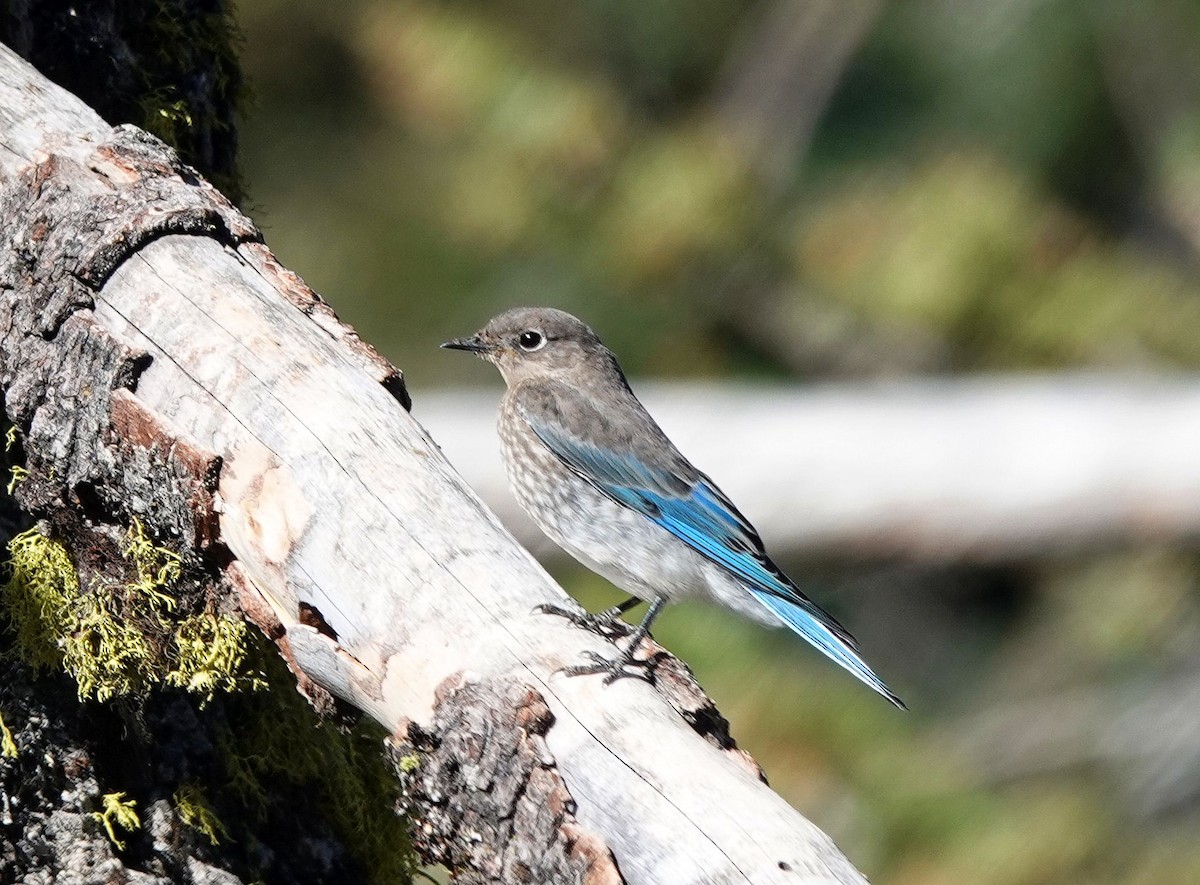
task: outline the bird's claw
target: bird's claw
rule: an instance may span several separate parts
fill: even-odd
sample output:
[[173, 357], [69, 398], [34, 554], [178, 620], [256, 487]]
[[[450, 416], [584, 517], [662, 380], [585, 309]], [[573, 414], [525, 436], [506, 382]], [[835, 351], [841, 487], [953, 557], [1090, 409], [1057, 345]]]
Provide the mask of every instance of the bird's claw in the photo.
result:
[[616, 658], [611, 660], [596, 652], [589, 650], [582, 651], [584, 657], [589, 659], [592, 663], [574, 665], [562, 668], [558, 671], [568, 677], [576, 676], [606, 674], [603, 680], [603, 685], [610, 685], [618, 679], [634, 675], [626, 669], [629, 664], [636, 663], [630, 653], [623, 653]]
[[573, 624], [598, 635], [607, 637], [618, 636], [627, 636], [634, 628], [619, 619], [620, 613], [618, 609], [611, 609], [595, 614], [580, 610], [569, 609], [549, 603], [543, 603], [534, 607], [532, 611], [536, 613], [554, 615], [564, 618]]

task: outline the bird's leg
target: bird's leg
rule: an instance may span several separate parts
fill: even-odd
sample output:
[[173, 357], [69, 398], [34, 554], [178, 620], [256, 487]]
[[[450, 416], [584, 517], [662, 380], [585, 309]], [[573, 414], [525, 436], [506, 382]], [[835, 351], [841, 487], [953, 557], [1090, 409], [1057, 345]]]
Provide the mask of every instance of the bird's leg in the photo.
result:
[[607, 635], [615, 632], [626, 636], [633, 628], [619, 620], [620, 616], [643, 601], [632, 595], [629, 599], [609, 609], [595, 614], [568, 609], [551, 604], [541, 604], [533, 608], [535, 612], [555, 615], [565, 618], [575, 625], [600, 635]]
[[652, 602], [643, 620], [631, 634], [625, 650], [614, 659], [610, 660], [594, 652], [585, 651], [584, 656], [590, 659], [592, 663], [564, 667], [560, 672], [568, 676], [575, 676], [605, 673], [604, 685], [608, 685], [627, 674], [625, 669], [634, 659], [636, 652], [642, 641], [647, 635], [652, 624], [666, 603], [665, 597], [656, 597]]

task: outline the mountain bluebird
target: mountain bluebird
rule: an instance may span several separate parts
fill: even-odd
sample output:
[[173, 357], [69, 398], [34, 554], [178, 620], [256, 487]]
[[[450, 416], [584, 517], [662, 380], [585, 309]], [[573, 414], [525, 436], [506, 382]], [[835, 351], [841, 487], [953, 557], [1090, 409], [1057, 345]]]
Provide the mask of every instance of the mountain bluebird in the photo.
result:
[[575, 317], [556, 309], [520, 308], [498, 315], [472, 337], [445, 342], [442, 347], [471, 351], [497, 366], [508, 386], [499, 411], [498, 428], [510, 483], [519, 503], [548, 536], [585, 565], [634, 596], [600, 615], [584, 615], [550, 606], [540, 608], [602, 633], [618, 632], [619, 616], [643, 600], [650, 603], [646, 616], [629, 637], [628, 646], [613, 660], [590, 654], [590, 663], [566, 668], [567, 674], [605, 673], [607, 683], [622, 676], [653, 621], [668, 600], [702, 599], [716, 602], [763, 624], [787, 626], [897, 706], [905, 706], [860, 657], [854, 639], [835, 619], [806, 597], [766, 554], [757, 532], [712, 480], [694, 467], [673, 445], [632, 392], [615, 358], [591, 329]]

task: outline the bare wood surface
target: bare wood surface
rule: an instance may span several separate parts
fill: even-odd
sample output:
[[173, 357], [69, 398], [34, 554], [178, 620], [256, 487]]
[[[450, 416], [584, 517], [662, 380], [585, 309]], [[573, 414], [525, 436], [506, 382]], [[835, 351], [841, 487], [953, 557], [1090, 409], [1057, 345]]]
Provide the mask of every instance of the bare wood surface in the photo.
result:
[[[303, 283], [276, 263], [251, 224], [154, 141], [129, 128], [108, 129], [91, 111], [0, 47], [0, 183], [7, 241], [0, 270], [0, 378], [9, 415], [22, 432], [33, 477], [21, 486], [26, 505], [51, 513], [103, 508], [141, 516], [194, 553], [222, 563], [247, 612], [276, 638], [304, 679], [367, 712], [393, 731], [398, 754], [411, 749], [421, 775], [410, 784], [417, 816], [437, 816], [427, 777], [445, 751], [456, 779], [433, 779], [437, 801], [453, 811], [448, 850], [464, 881], [713, 882], [862, 882], [862, 878], [825, 835], [769, 790], [721, 728], [701, 735], [688, 722], [720, 722], [686, 671], [666, 659], [655, 673], [668, 691], [634, 678], [612, 685], [554, 675], [585, 649], [613, 653], [605, 642], [530, 609], [565, 596], [465, 485], [407, 411], [401, 377], [342, 325]], [[466, 844], [487, 836], [541, 847], [535, 874], [528, 858]], [[457, 748], [449, 736], [461, 737], [465, 711], [490, 724]], [[471, 804], [481, 789], [515, 797], [483, 811]], [[531, 790], [550, 799], [524, 815], [518, 798]], [[173, 490], [166, 505], [151, 493], [163, 481]]]
[[[1200, 378], [1186, 375], [1136, 378], [1098, 375], [992, 377], [799, 387], [632, 382], [635, 390], [666, 431], [695, 464], [715, 479], [758, 528], [771, 550], [814, 556], [897, 556], [926, 561], [1003, 561], [1053, 551], [1133, 540], [1200, 537]], [[498, 387], [443, 391], [420, 398], [415, 414], [441, 442], [448, 458], [521, 540], [540, 554], [556, 552], [518, 508], [508, 490], [495, 440], [494, 414], [501, 391]]]

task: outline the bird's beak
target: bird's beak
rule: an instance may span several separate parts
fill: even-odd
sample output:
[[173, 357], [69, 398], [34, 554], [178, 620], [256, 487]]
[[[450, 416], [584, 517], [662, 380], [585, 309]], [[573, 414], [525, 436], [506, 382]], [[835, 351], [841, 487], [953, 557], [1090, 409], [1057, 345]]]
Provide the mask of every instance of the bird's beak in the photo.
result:
[[489, 352], [493, 349], [492, 345], [485, 343], [477, 334], [469, 337], [449, 340], [441, 344], [440, 347], [446, 349], [456, 349], [481, 354]]

